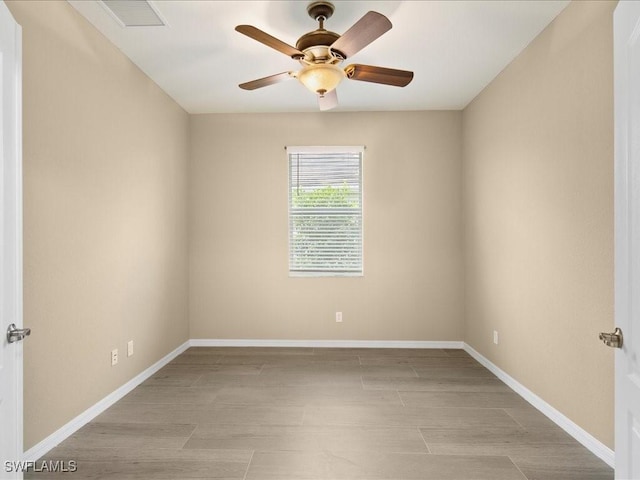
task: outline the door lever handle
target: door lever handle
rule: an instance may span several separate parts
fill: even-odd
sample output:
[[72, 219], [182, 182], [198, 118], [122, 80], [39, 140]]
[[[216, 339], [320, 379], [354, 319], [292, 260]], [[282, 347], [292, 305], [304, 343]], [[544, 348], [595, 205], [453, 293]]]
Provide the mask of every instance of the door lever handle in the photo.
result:
[[8, 343], [14, 343], [22, 340], [31, 334], [31, 328], [18, 329], [14, 323], [9, 325], [6, 336]]
[[623, 336], [622, 332], [620, 328], [616, 328], [613, 333], [609, 333], [601, 332], [599, 335], [599, 339], [603, 341], [604, 344], [610, 347], [615, 348], [622, 348], [623, 342]]

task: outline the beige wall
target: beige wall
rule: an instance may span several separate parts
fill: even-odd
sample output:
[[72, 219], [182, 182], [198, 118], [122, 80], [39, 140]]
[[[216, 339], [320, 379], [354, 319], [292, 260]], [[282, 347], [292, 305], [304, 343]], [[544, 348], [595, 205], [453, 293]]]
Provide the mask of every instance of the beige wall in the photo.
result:
[[[24, 372], [25, 449], [34, 445], [188, 339], [187, 307], [186, 178], [188, 147], [188, 115], [65, 2], [8, 2], [9, 8], [23, 28], [24, 178], [24, 323], [34, 331], [25, 343]], [[119, 348], [120, 364], [110, 367], [110, 349]], [[126, 358], [126, 341], [135, 340], [135, 355]]]
[[[421, 340], [462, 340], [462, 328], [461, 161], [461, 112], [407, 112], [397, 113], [225, 114], [191, 116], [190, 210], [190, 332], [192, 338]], [[354, 145], [366, 145], [364, 161], [364, 278], [288, 278], [287, 163], [285, 145]], [[336, 324], [334, 311], [343, 311], [344, 323]]]
[[[613, 329], [613, 158], [612, 13], [616, 2], [572, 2], [549, 27], [465, 109], [463, 124], [464, 192], [466, 276], [466, 342], [609, 447], [613, 447], [613, 352], [598, 341], [597, 332]], [[492, 330], [499, 330], [500, 342], [497, 346], [492, 343]]]

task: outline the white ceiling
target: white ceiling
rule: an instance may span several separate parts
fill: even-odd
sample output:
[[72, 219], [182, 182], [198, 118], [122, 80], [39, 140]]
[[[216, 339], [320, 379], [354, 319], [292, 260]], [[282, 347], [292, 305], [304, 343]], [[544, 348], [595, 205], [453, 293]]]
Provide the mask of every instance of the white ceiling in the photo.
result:
[[[191, 113], [234, 112], [285, 112], [318, 111], [315, 96], [294, 80], [251, 91], [240, 90], [237, 84], [278, 73], [299, 69], [300, 64], [286, 56], [235, 31], [237, 24], [250, 24], [294, 46], [299, 36], [318, 27], [305, 11], [309, 1], [173, 1], [165, 0], [152, 2], [167, 23], [166, 27], [121, 27], [98, 1], [68, 0], [77, 10], [186, 110]], [[340, 105], [335, 111], [356, 111], [462, 109], [559, 14], [569, 2], [564, 0], [468, 1], [346, 1], [334, 1], [336, 11], [324, 26], [329, 30], [342, 34], [370, 9], [388, 16], [393, 24], [392, 29], [343, 64], [359, 63], [414, 71], [415, 75], [411, 84], [403, 88], [346, 80], [337, 89]]]

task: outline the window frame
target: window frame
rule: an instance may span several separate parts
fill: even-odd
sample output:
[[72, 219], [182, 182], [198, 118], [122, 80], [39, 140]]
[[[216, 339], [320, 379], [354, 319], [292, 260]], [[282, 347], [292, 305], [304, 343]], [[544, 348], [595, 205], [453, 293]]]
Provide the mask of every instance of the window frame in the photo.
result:
[[[288, 233], [287, 237], [288, 247], [288, 267], [289, 277], [294, 278], [344, 277], [349, 278], [364, 277], [364, 158], [365, 146], [285, 146], [287, 161], [287, 200], [288, 204], [287, 227]], [[359, 196], [360, 204], [359, 208], [360, 222], [360, 269], [357, 271], [334, 271], [310, 270], [306, 271], [292, 270], [292, 244], [291, 240], [292, 234], [292, 188], [291, 167], [292, 155], [301, 154], [324, 154], [322, 153], [331, 154], [357, 154], [360, 156], [359, 161]]]

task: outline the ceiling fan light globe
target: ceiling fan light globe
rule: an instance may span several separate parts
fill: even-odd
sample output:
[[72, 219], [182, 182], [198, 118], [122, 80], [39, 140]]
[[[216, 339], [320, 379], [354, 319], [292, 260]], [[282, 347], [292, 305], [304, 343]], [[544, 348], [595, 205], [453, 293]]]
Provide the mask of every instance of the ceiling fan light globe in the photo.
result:
[[316, 64], [306, 66], [298, 73], [297, 77], [305, 87], [315, 94], [323, 95], [335, 89], [345, 76], [344, 70], [334, 64]]

